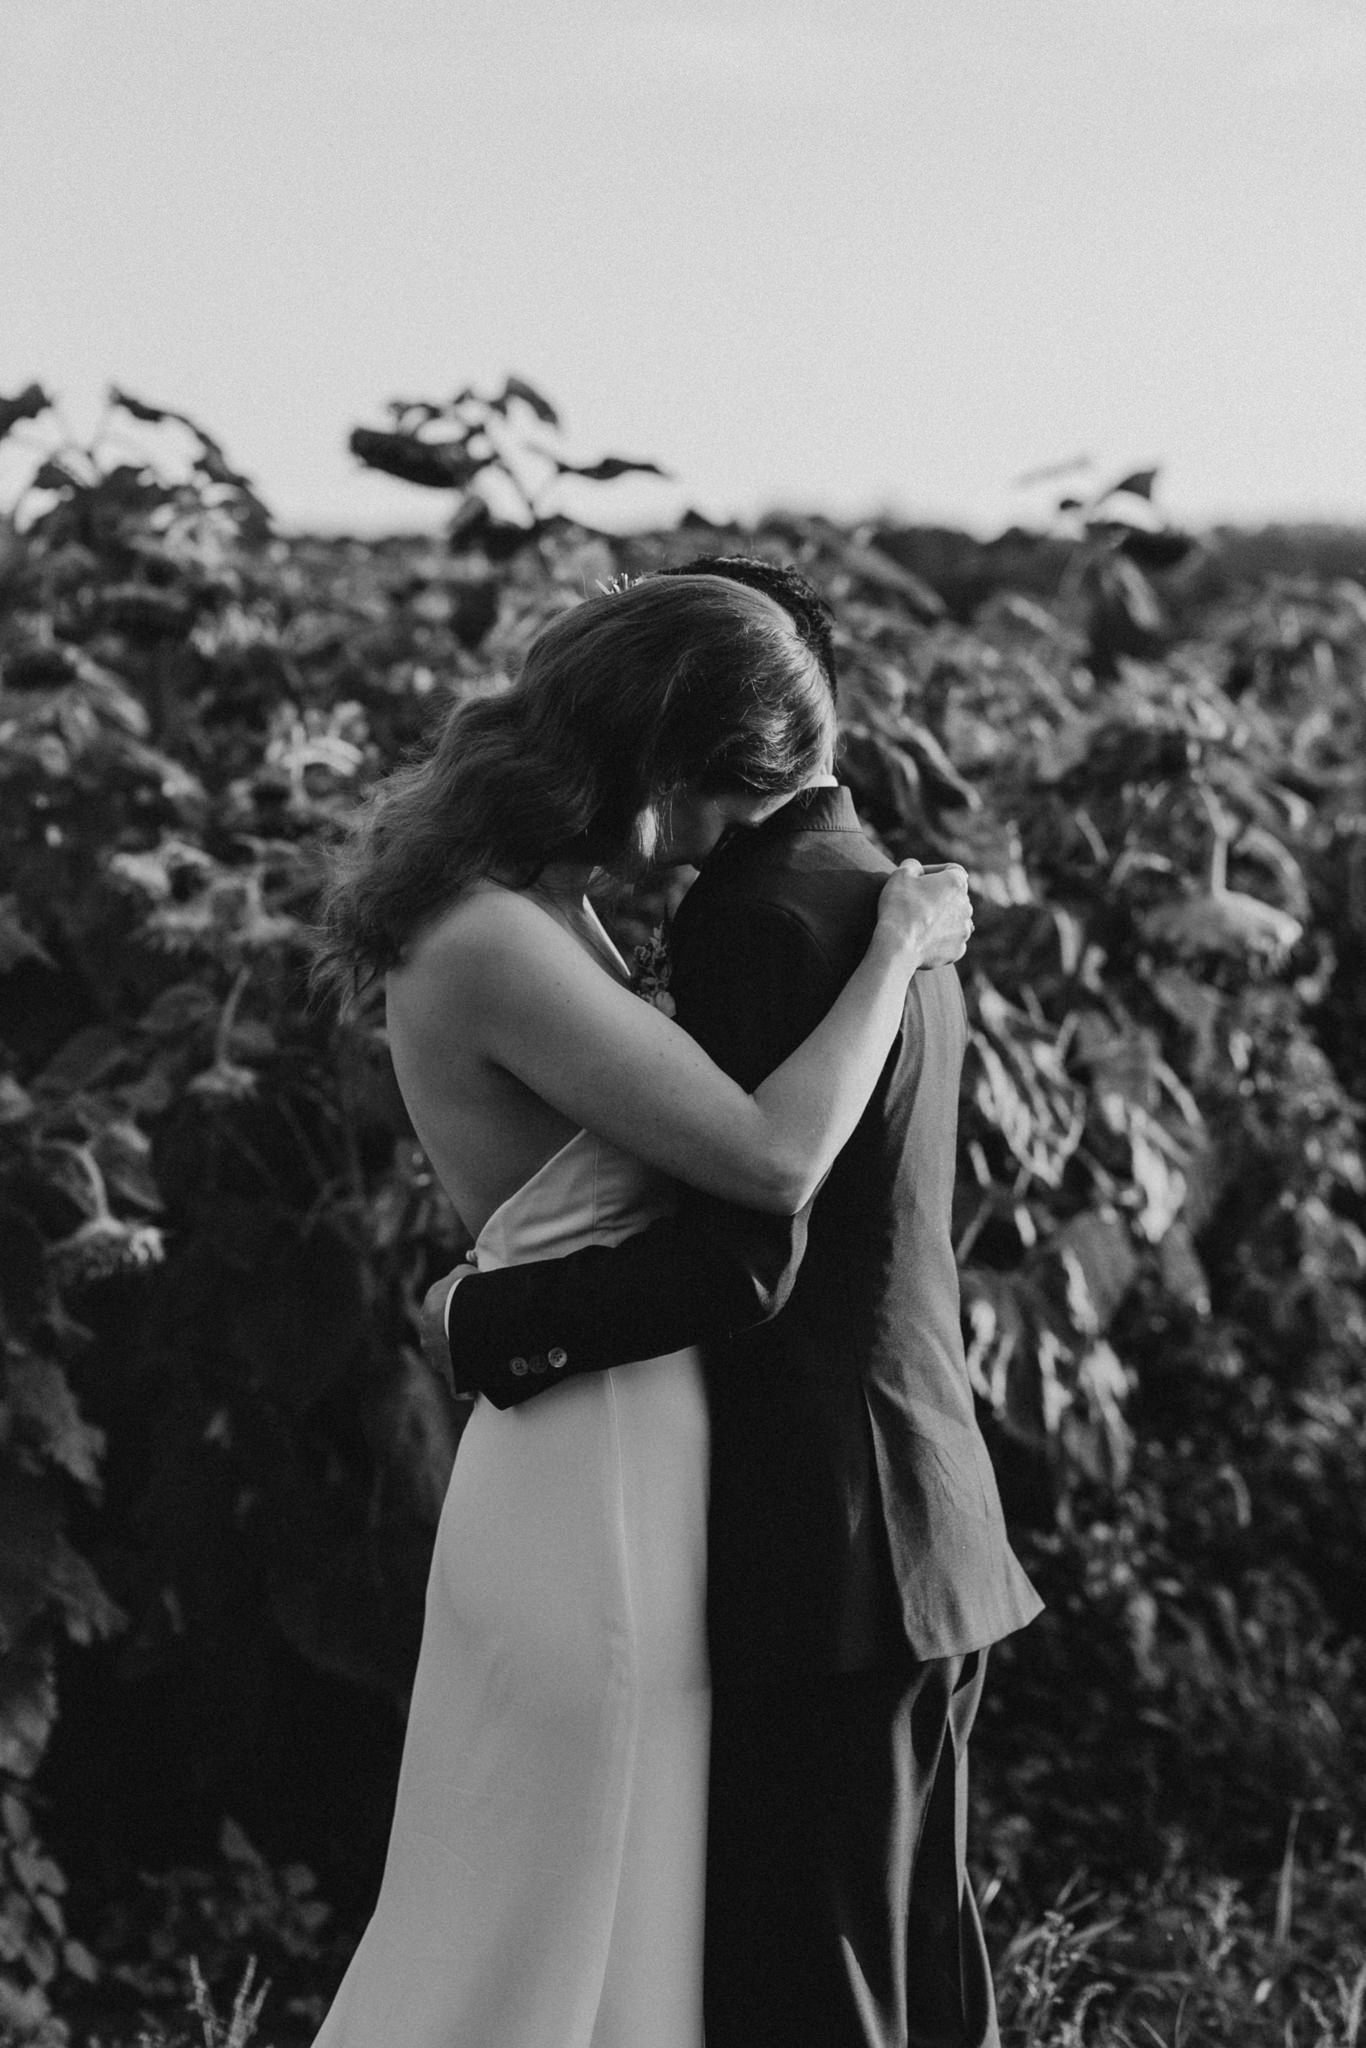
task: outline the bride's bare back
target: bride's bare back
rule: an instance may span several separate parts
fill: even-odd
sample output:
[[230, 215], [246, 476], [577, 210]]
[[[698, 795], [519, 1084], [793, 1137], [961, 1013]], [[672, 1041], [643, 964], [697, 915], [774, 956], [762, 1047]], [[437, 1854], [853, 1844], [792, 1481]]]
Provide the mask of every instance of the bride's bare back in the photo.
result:
[[[490, 1215], [582, 1127], [496, 1060], [487, 1049], [489, 1016], [481, 1014], [481, 975], [497, 923], [506, 923], [502, 942], [513, 949], [527, 941], [522, 919], [498, 902], [515, 894], [536, 913], [554, 921], [554, 913], [532, 899], [491, 885], [476, 885], [421, 936], [400, 968], [389, 974], [386, 986], [388, 1037], [398, 1082], [421, 1144], [471, 1236], [477, 1236]], [[605, 953], [590, 965], [603, 974], [612, 971]], [[534, 975], [528, 975], [526, 1000], [534, 1003]], [[626, 985], [624, 962], [615, 978]]]

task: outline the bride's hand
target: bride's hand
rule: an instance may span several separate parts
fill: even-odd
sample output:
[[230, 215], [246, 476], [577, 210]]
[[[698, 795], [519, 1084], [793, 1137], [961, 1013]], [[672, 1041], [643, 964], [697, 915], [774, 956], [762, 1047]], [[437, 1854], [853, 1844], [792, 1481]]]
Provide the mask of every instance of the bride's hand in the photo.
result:
[[956, 863], [942, 864], [927, 871], [915, 860], [907, 860], [888, 878], [879, 900], [878, 930], [905, 952], [912, 970], [951, 964], [963, 956], [974, 925], [966, 870]]
[[446, 1308], [453, 1286], [476, 1268], [463, 1261], [456, 1268], [444, 1275], [428, 1289], [419, 1314], [419, 1332], [423, 1355], [428, 1365], [449, 1393], [458, 1395], [472, 1391], [462, 1385], [454, 1369], [446, 1334]]

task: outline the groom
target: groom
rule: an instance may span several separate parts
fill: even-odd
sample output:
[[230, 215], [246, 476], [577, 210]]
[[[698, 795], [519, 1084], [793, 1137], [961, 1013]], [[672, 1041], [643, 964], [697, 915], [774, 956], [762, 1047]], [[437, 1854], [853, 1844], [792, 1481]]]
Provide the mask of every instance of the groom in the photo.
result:
[[[964, 1010], [955, 972], [923, 969], [910, 985], [903, 1027], [869, 1108], [814, 1201], [794, 1219], [763, 1216], [683, 1188], [677, 1213], [618, 1246], [436, 1283], [426, 1303], [433, 1348], [460, 1388], [509, 1407], [572, 1376], [702, 1343], [711, 1416], [708, 1621], [713, 1687], [704, 2004], [708, 2048], [988, 2048], [998, 2041], [989, 1964], [965, 1867], [967, 1748], [990, 1644], [1029, 1621], [1041, 1604], [1010, 1550], [964, 1364], [950, 1223]], [[779, 1064], [821, 1019], [867, 946], [888, 864], [862, 833], [848, 792], [827, 776], [716, 848], [680, 907], [669, 937], [677, 1020], [747, 1090]], [[686, 566], [758, 585], [792, 614], [835, 687], [828, 609], [807, 583], [768, 564], [713, 557]]]

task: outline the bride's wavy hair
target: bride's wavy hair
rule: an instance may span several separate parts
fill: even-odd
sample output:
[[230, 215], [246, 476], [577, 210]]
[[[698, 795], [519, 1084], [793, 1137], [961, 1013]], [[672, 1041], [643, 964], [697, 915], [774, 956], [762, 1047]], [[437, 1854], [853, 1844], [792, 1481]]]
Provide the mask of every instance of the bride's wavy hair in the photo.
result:
[[657, 819], [673, 793], [693, 784], [704, 793], [786, 794], [800, 787], [829, 757], [834, 738], [834, 701], [822, 663], [792, 615], [774, 598], [720, 574], [673, 573], [583, 601], [543, 628], [528, 648], [520, 674], [508, 690], [454, 706], [425, 755], [391, 773], [359, 808], [330, 864], [311, 979], [315, 992], [346, 1002], [399, 963], [416, 931], [475, 878], [490, 876], [525, 887], [554, 859], [581, 860], [620, 874], [649, 856]]

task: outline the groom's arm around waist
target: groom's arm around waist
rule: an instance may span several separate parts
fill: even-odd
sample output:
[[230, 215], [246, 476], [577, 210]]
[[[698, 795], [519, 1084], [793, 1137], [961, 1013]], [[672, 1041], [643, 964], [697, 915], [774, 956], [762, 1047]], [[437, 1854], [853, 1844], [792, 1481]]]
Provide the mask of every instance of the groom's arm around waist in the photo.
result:
[[[568, 1377], [727, 1338], [776, 1314], [787, 1301], [805, 1250], [808, 1210], [789, 1218], [742, 1208], [683, 1188], [677, 1212], [612, 1248], [589, 1247], [561, 1258], [466, 1276], [454, 1290], [447, 1309], [447, 1331], [455, 1385], [463, 1393], [482, 1393], [500, 1408], [516, 1405]], [[803, 921], [772, 905], [731, 898], [681, 922], [672, 978], [679, 1021], [723, 1069], [751, 1089], [792, 1051], [824, 1015], [843, 981]]]
[[464, 1394], [482, 1393], [498, 1408], [516, 1405], [573, 1375], [667, 1354], [693, 1344], [718, 1342], [777, 1313], [790, 1292], [805, 1243], [805, 1216], [786, 1218], [744, 1211], [740, 1227], [723, 1220], [715, 1231], [686, 1211], [659, 1221], [613, 1248], [590, 1246], [562, 1257], [466, 1275], [455, 1288], [445, 1313], [454, 1387]]

